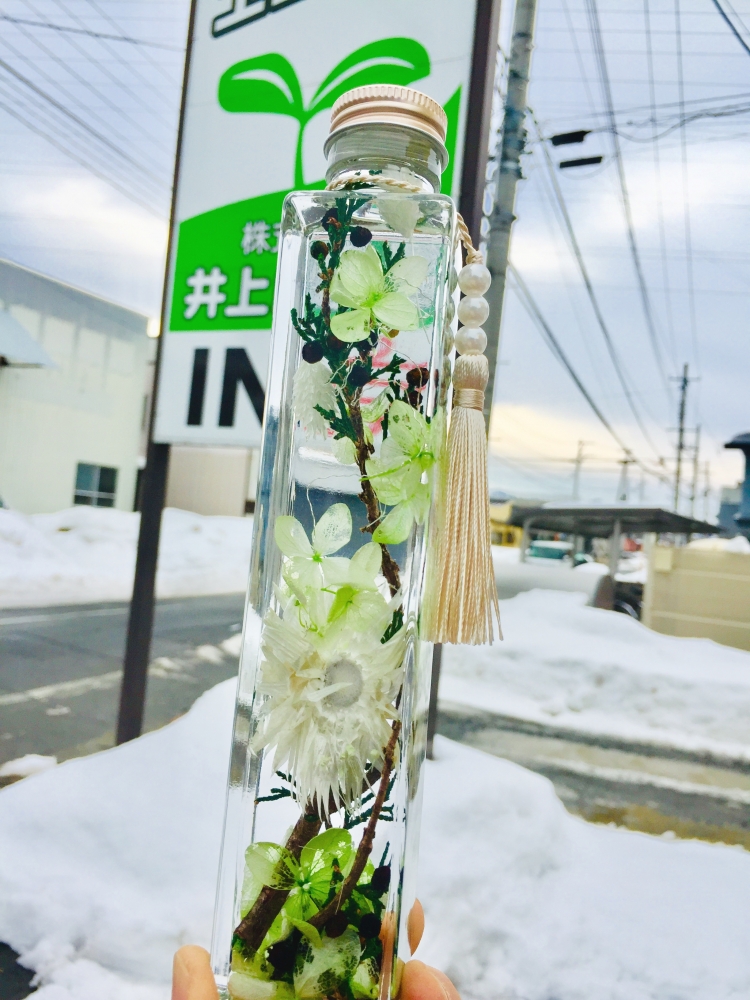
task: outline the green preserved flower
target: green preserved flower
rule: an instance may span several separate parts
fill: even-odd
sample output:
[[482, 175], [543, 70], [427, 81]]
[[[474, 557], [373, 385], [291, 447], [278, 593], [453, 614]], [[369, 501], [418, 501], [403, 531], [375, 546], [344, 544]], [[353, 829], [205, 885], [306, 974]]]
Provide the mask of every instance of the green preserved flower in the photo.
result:
[[388, 409], [388, 436], [382, 444], [380, 456], [367, 461], [368, 477], [380, 501], [393, 508], [383, 519], [373, 534], [373, 541], [386, 544], [398, 544], [406, 539], [414, 522], [422, 523], [429, 510], [431, 491], [426, 475], [438, 460], [442, 428], [439, 420], [434, 419], [429, 425], [423, 415], [405, 402], [397, 400]]
[[330, 298], [348, 310], [331, 316], [331, 330], [338, 339], [347, 343], [361, 342], [367, 337], [374, 322], [378, 322], [385, 328], [400, 331], [417, 329], [420, 324], [419, 310], [408, 296], [417, 292], [427, 275], [428, 263], [424, 257], [416, 256], [401, 259], [385, 273], [378, 253], [370, 243], [364, 251], [354, 250], [345, 251], [335, 272], [330, 289]]

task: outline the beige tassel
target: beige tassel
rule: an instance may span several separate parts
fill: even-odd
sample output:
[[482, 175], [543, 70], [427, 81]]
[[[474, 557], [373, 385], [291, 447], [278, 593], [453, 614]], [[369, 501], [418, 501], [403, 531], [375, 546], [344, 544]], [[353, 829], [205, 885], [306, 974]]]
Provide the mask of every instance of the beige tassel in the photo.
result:
[[495, 619], [500, 638], [499, 609], [491, 550], [487, 469], [487, 445], [483, 412], [485, 390], [489, 375], [488, 361], [484, 355], [467, 355], [457, 358], [453, 378], [453, 399], [443, 497], [443, 508], [440, 518], [437, 561], [433, 568], [432, 597], [426, 636], [431, 641], [444, 643], [483, 644], [493, 642]]

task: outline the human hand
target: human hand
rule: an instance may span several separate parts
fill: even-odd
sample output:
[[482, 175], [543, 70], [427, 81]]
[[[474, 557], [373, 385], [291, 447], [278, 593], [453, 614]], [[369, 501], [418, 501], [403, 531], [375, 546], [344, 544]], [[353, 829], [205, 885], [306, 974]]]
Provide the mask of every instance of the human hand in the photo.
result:
[[[178, 950], [174, 957], [173, 974], [172, 1000], [217, 1000], [217, 990], [211, 969], [208, 951], [198, 946], [188, 945]], [[460, 1000], [458, 992], [445, 974], [417, 960], [413, 960], [405, 964], [401, 983], [400, 1000]], [[419, 945], [424, 929], [424, 914], [420, 902], [416, 901], [410, 913], [407, 926], [410, 949], [413, 954]]]

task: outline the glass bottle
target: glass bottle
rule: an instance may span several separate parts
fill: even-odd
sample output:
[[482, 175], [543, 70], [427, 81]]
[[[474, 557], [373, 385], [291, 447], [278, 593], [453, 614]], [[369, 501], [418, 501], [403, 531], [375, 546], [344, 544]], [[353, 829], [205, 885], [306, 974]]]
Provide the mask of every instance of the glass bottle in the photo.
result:
[[400, 87], [365, 87], [345, 95], [335, 104], [327, 146], [329, 190], [290, 193], [283, 211], [255, 533], [237, 700], [212, 951], [213, 967], [221, 995], [243, 1000], [311, 998], [385, 998], [396, 995], [403, 961], [409, 958], [406, 926], [414, 898], [432, 648], [420, 636], [427, 543], [436, 508], [445, 434], [455, 289], [456, 213], [451, 199], [438, 193], [445, 161], [445, 113], [429, 97]]

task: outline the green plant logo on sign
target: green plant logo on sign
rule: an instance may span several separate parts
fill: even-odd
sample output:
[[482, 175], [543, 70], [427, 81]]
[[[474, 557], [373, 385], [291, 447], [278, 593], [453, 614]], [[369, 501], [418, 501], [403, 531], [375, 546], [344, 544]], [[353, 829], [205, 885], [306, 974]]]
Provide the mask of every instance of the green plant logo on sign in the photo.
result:
[[[352, 53], [337, 65], [320, 85], [309, 105], [305, 108], [301, 88], [295, 70], [286, 58], [279, 54], [271, 53], [237, 63], [229, 68], [220, 79], [218, 95], [220, 105], [225, 111], [282, 114], [295, 118], [299, 124], [295, 161], [295, 189], [305, 187], [302, 166], [304, 128], [316, 114], [332, 107], [336, 100], [349, 89], [377, 83], [405, 86], [430, 74], [430, 61], [426, 49], [415, 40], [406, 38], [388, 38], [369, 44]], [[274, 82], [267, 77], [272, 75], [279, 82]]]
[[[179, 229], [170, 325], [172, 331], [251, 329], [270, 328], [278, 245], [278, 223], [287, 189], [221, 207], [182, 222]], [[350, 88], [374, 84], [408, 85], [431, 74], [429, 52], [417, 40], [406, 38], [386, 38], [361, 47], [336, 65], [319, 87], [306, 107], [296, 70], [282, 54], [269, 53], [233, 64], [222, 74], [218, 87], [218, 101], [224, 112], [276, 114], [294, 118], [299, 124], [295, 155], [294, 189], [324, 187], [324, 180], [306, 184], [303, 173], [303, 146], [305, 130], [312, 117], [329, 108]], [[447, 149], [451, 160], [443, 178], [443, 191], [451, 191], [461, 93], [460, 86], [445, 105], [448, 121]]]

